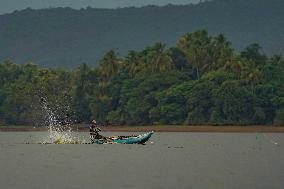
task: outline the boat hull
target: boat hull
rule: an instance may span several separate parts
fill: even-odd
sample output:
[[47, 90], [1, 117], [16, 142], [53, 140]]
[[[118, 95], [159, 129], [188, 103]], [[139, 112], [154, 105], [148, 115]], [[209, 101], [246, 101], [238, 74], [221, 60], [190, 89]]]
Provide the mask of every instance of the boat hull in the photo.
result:
[[132, 136], [122, 139], [111, 139], [111, 141], [100, 140], [96, 140], [96, 143], [99, 144], [107, 144], [111, 143], [118, 144], [143, 144], [147, 142], [150, 138], [154, 132], [152, 132], [154, 131], [150, 132], [136, 136], [132, 137]]

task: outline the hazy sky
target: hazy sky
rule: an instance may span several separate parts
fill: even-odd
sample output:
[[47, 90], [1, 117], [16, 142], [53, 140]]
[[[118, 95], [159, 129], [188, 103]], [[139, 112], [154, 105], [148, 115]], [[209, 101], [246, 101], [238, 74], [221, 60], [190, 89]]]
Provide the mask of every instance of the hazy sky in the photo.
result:
[[66, 6], [74, 8], [80, 8], [89, 6], [99, 8], [115, 8], [119, 7], [136, 6], [141, 6], [150, 4], [159, 5], [163, 5], [171, 3], [174, 4], [186, 4], [199, 2], [201, 0], [0, 0], [0, 14], [8, 13], [11, 12], [29, 7], [37, 9], [37, 8], [60, 7], [66, 7]]

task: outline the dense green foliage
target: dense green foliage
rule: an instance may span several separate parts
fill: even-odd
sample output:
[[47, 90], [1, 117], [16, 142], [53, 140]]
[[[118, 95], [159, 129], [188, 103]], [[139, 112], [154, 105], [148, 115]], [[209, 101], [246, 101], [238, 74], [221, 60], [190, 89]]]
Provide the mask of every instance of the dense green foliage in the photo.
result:
[[[249, 44], [255, 42], [260, 44], [268, 55], [275, 53], [280, 54], [284, 52], [284, 0], [211, 0], [193, 5], [169, 5], [161, 7], [153, 6], [149, 6], [138, 8], [133, 7], [116, 9], [97, 9], [88, 7], [84, 9], [76, 10], [69, 8], [54, 8], [37, 10], [29, 9], [14, 12], [10, 14], [0, 15], [0, 61], [7, 59], [11, 59], [20, 64], [31, 61], [46, 67], [62, 67], [74, 68], [85, 62], [91, 66], [95, 66], [103, 55], [110, 49], [116, 49], [121, 55], [126, 56], [129, 50], [140, 50], [156, 42], [161, 41], [170, 46], [173, 46], [179, 37], [187, 32], [193, 32], [199, 29], [204, 29], [208, 30], [210, 34], [215, 35], [219, 33], [226, 35], [233, 44], [236, 50], [242, 49]], [[205, 62], [197, 62], [197, 64], [201, 64]], [[189, 59], [194, 58], [188, 55]]]
[[61, 120], [70, 119], [77, 122], [87, 122], [94, 118], [103, 123], [117, 125], [125, 124], [129, 125], [136, 124], [187, 124], [238, 125], [267, 124], [284, 125], [284, 59], [280, 56], [276, 55], [269, 57], [262, 53], [259, 44], [252, 44], [239, 53], [234, 52], [229, 41], [223, 35], [211, 36], [204, 30], [188, 33], [178, 40], [176, 46], [167, 49], [163, 43], [157, 43], [140, 51], [131, 51], [124, 57], [112, 50], [105, 54], [97, 68], [91, 68], [82, 63], [78, 68], [70, 70], [52, 69], [41, 68], [33, 64], [17, 65], [10, 61], [6, 61], [0, 64], [0, 121], [4, 124], [42, 124], [42, 105], [46, 100], [49, 106], [53, 109]]

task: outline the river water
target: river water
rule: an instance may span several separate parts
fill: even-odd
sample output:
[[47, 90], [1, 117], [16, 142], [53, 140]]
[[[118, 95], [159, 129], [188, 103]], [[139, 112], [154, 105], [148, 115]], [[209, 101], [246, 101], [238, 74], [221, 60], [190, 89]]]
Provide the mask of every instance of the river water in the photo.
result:
[[[154, 133], [148, 144], [142, 145], [104, 144], [106, 145], [70, 144], [53, 145], [36, 144], [48, 137], [48, 133], [42, 132], [0, 132], [0, 189], [7, 189], [113, 189], [146, 189], [184, 189], [284, 189], [284, 134], [262, 134], [254, 133], [248, 134], [216, 133]], [[79, 138], [88, 140], [88, 133], [77, 133]], [[103, 134], [109, 136], [117, 134], [125, 135], [129, 133], [113, 133], [109, 132]]]

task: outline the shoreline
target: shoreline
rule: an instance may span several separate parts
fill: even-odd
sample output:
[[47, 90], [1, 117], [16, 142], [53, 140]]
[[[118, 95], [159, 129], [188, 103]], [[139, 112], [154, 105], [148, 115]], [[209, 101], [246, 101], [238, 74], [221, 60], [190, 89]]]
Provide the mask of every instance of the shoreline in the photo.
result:
[[[101, 126], [102, 132], [146, 132], [150, 131], [159, 132], [197, 132], [220, 133], [284, 133], [284, 127], [266, 126], [103, 126], [102, 128]], [[21, 127], [13, 126], [0, 126], [0, 132], [34, 132], [47, 131], [49, 130], [46, 128], [32, 127], [25, 126], [27, 127], [19, 126]], [[89, 132], [89, 128], [87, 127], [78, 127], [78, 130], [74, 129], [75, 131], [84, 132]]]
[[116, 132], [120, 131], [123, 132], [146, 132], [150, 131], [159, 132], [193, 132], [224, 133], [253, 133], [257, 132], [264, 133], [284, 133], [284, 127], [280, 127], [260, 126], [167, 126], [155, 127], [148, 126], [150, 127], [146, 127], [140, 126], [142, 127], [132, 127], [134, 128], [126, 127], [127, 128], [121, 127], [118, 128], [110, 127], [106, 129], [102, 128], [103, 131]]

